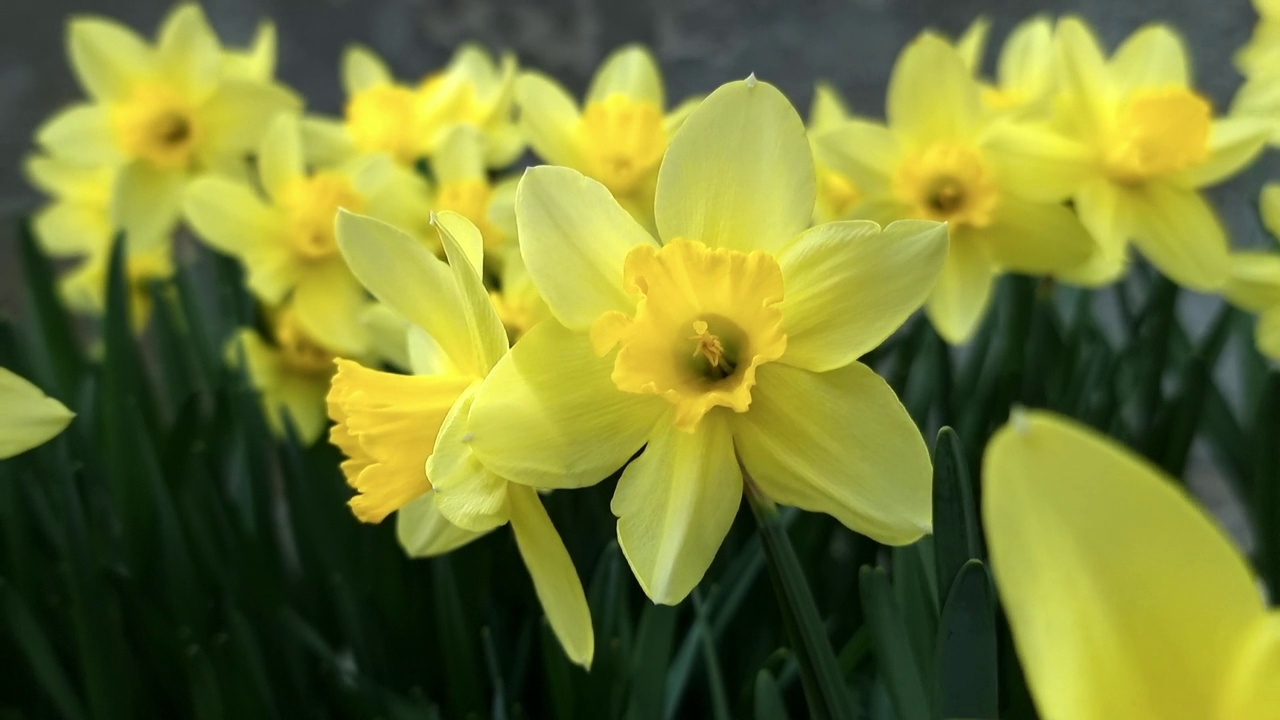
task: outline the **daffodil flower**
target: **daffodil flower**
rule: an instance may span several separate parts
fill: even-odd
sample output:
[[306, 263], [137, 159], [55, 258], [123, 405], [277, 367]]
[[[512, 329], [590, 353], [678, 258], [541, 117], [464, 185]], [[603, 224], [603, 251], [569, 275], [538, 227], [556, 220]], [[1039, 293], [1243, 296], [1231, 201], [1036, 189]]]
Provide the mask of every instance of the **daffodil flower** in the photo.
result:
[[[1017, 24], [1006, 38], [998, 57], [995, 77], [992, 82], [981, 82], [981, 100], [986, 107], [996, 112], [1023, 117], [1048, 114], [1057, 85], [1054, 64], [1053, 25], [1046, 16], [1034, 16]], [[975, 78], [980, 78], [990, 23], [984, 18], [978, 18], [957, 42], [956, 47], [966, 67]]]
[[818, 151], [813, 140], [820, 134], [855, 118], [837, 91], [827, 83], [820, 82], [815, 84], [814, 95], [809, 114], [808, 131], [811, 147], [815, 157], [816, 183], [817, 197], [814, 214], [814, 224], [820, 224], [845, 219], [861, 200], [862, 195], [852, 179], [846, 175], [823, 165], [817, 158]]
[[612, 502], [621, 547], [647, 596], [660, 603], [679, 603], [701, 579], [734, 519], [747, 481], [774, 501], [831, 514], [849, 527], [889, 544], [911, 543], [930, 530], [930, 462], [919, 432], [887, 384], [856, 359], [878, 345], [922, 303], [944, 261], [947, 243], [944, 226], [929, 222], [902, 222], [883, 229], [870, 222], [831, 223], [808, 229], [814, 208], [814, 165], [801, 119], [776, 87], [751, 79], [722, 86], [692, 112], [667, 151], [657, 179], [655, 217], [660, 239], [655, 239], [613, 198], [607, 187], [570, 168], [544, 166], [528, 169], [517, 191], [516, 214], [527, 269], [555, 317], [533, 327], [495, 367], [477, 392], [465, 433], [479, 461], [499, 475], [538, 487], [572, 488], [594, 484], [626, 465]]
[[184, 203], [187, 220], [207, 244], [244, 262], [249, 287], [266, 305], [279, 306], [288, 297], [303, 329], [320, 343], [343, 355], [361, 355], [367, 351], [368, 337], [359, 316], [367, 301], [364, 292], [339, 253], [333, 222], [338, 209], [362, 210], [386, 185], [391, 162], [385, 155], [360, 155], [342, 167], [307, 173], [297, 118], [289, 114], [277, 118], [259, 150], [259, 173], [265, 198], [249, 185], [223, 177], [202, 177], [191, 184]]
[[132, 31], [116, 22], [96, 17], [77, 17], [69, 24], [68, 43], [71, 64], [90, 101], [78, 103], [54, 116], [37, 130], [36, 139], [48, 153], [83, 164], [121, 166], [111, 196], [116, 219], [130, 236], [168, 236], [178, 219], [183, 188], [191, 177], [210, 171], [244, 175], [246, 155], [257, 146], [270, 119], [280, 112], [299, 109], [300, 101], [277, 84], [240, 75], [235, 62], [228, 62], [198, 5], [181, 5], [163, 21], [155, 47], [150, 45]]
[[58, 401], [45, 395], [39, 388], [7, 369], [0, 367], [0, 459], [9, 458], [45, 443], [63, 431], [75, 415]]
[[412, 324], [408, 346], [415, 375], [394, 375], [340, 359], [328, 399], [330, 415], [336, 422], [330, 438], [348, 456], [341, 469], [358, 493], [349, 504], [359, 519], [374, 523], [399, 510], [398, 535], [408, 552], [415, 555], [437, 555], [509, 522], [551, 626], [572, 662], [589, 667], [594, 653], [594, 637], [585, 596], [572, 561], [533, 487], [512, 482], [480, 464], [471, 451], [465, 425], [477, 389], [508, 348], [507, 333], [489, 301], [481, 276], [483, 241], [477, 228], [457, 213], [445, 212], [436, 215], [447, 264], [405, 233], [374, 219], [343, 211], [337, 222], [339, 245], [353, 272], [378, 299]]
[[1111, 720], [1115, 718], [1174, 720], [1233, 720], [1275, 718], [1280, 711], [1280, 613], [1267, 610], [1247, 562], [1216, 523], [1164, 474], [1116, 443], [1066, 419], [1046, 412], [1018, 411], [992, 439], [983, 462], [983, 516], [995, 581], [1039, 716], [1047, 720]]
[[517, 82], [517, 97], [521, 120], [532, 149], [547, 163], [573, 168], [605, 185], [617, 200], [643, 223], [652, 225], [653, 192], [660, 163], [671, 137], [695, 103], [686, 103], [667, 114], [664, 81], [654, 58], [644, 46], [630, 45], [615, 50], [599, 67], [590, 84], [582, 108], [557, 81], [538, 72], [525, 72]]
[[1048, 275], [1068, 269], [1088, 259], [1094, 244], [1075, 216], [1059, 201], [1068, 190], [1049, 179], [1031, 177], [1012, 166], [1000, 143], [1012, 131], [1050, 144], [1056, 137], [1029, 127], [1009, 128], [983, 107], [977, 85], [954, 47], [938, 36], [926, 33], [905, 48], [891, 75], [886, 106], [888, 127], [865, 121], [850, 121], [819, 135], [816, 141], [823, 163], [853, 178], [866, 197], [854, 212], [855, 216], [885, 223], [905, 217], [947, 222], [952, 238], [946, 266], [925, 307], [931, 322], [949, 343], [962, 343], [973, 334], [989, 303], [995, 278], [1004, 271]]
[[1061, 94], [1056, 104], [1055, 125], [1087, 152], [1080, 158], [1066, 152], [1051, 160], [1030, 143], [1020, 148], [1034, 165], [1061, 176], [1078, 178], [1079, 185], [1072, 197], [1077, 214], [1096, 240], [1099, 250], [1089, 262], [1065, 275], [1068, 280], [1091, 286], [1112, 282], [1126, 270], [1128, 244], [1132, 240], [1145, 257], [1171, 279], [1193, 290], [1220, 289], [1228, 274], [1228, 242], [1220, 221], [1197, 189], [1227, 179], [1255, 157], [1267, 139], [1267, 123], [1237, 116], [1214, 120], [1209, 101], [1191, 87], [1185, 48], [1175, 32], [1163, 25], [1148, 26], [1131, 35], [1108, 60], [1093, 35], [1081, 21], [1071, 18], [1060, 20], [1055, 37]]
[[1280, 0], [1253, 0], [1253, 5], [1259, 17], [1249, 41], [1236, 52], [1234, 60], [1241, 73], [1247, 77], [1280, 74]]

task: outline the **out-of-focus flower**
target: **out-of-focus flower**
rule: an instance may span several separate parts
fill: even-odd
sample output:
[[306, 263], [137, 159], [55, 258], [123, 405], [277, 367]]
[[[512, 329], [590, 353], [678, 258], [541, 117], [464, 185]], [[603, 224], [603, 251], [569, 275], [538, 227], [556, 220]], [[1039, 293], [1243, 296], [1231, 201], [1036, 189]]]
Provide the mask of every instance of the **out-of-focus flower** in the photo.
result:
[[[1022, 117], [1043, 115], [1049, 111], [1056, 87], [1054, 66], [1053, 25], [1046, 16], [1034, 16], [1021, 22], [1013, 28], [1003, 44], [997, 61], [995, 78], [989, 82], [981, 81], [981, 98], [985, 106], [997, 112], [1014, 114]], [[989, 25], [984, 17], [973, 23], [957, 42], [957, 50], [972, 75], [980, 80], [983, 70], [982, 65]]]
[[222, 177], [202, 177], [191, 184], [185, 199], [186, 218], [203, 240], [215, 248], [239, 259], [246, 266], [248, 287], [267, 305], [278, 306], [288, 297], [299, 324], [321, 344], [341, 354], [359, 356], [368, 351], [368, 334], [360, 320], [367, 297], [340, 255], [333, 222], [339, 208], [361, 210], [388, 182], [391, 161], [384, 155], [358, 155], [342, 167], [307, 173], [296, 116], [284, 115], [276, 119], [259, 152], [259, 174], [265, 198], [247, 184]]
[[1280, 702], [1280, 613], [1267, 611], [1247, 562], [1215, 522], [1166, 476], [1119, 444], [1051, 413], [1019, 410], [991, 440], [983, 462], [983, 517], [996, 584], [1039, 716], [1047, 720], [1101, 720], [1115, 718], [1159, 718], [1163, 720], [1229, 720], [1276, 717]]
[[47, 442], [65, 429], [75, 415], [58, 401], [45, 395], [39, 388], [6, 368], [0, 367], [0, 460], [12, 457]]
[[475, 535], [510, 523], [521, 554], [550, 623], [571, 661], [589, 667], [594, 653], [594, 637], [585, 596], [572, 561], [533, 487], [514, 483], [482, 466], [472, 453], [465, 427], [477, 388], [508, 348], [506, 333], [490, 302], [481, 277], [483, 241], [478, 230], [459, 214], [446, 212], [436, 215], [447, 264], [405, 233], [377, 220], [344, 212], [338, 219], [339, 244], [354, 273], [374, 295], [411, 323], [409, 346], [414, 375], [398, 375], [372, 370], [350, 361], [340, 360], [328, 399], [330, 414], [336, 423], [330, 438], [348, 456], [341, 469], [358, 494], [349, 504], [359, 519], [376, 523], [398, 509], [412, 513], [399, 518], [398, 534], [410, 552], [428, 555], [446, 551]]
[[1209, 101], [1191, 88], [1186, 53], [1178, 36], [1168, 26], [1152, 25], [1133, 33], [1108, 60], [1087, 26], [1075, 17], [1060, 20], [1055, 36], [1061, 93], [1055, 106], [1055, 126], [1086, 151], [1082, 157], [1064, 151], [1047, 154], [1028, 142], [1019, 148], [1029, 167], [1064, 177], [1077, 176], [1080, 184], [1072, 197], [1077, 214], [1098, 243], [1098, 252], [1085, 264], [1065, 276], [1068, 280], [1088, 285], [1106, 284], [1118, 278], [1126, 268], [1129, 242], [1171, 279], [1194, 290], [1220, 289], [1228, 274], [1228, 241], [1219, 220], [1198, 189], [1230, 177], [1255, 157], [1267, 139], [1267, 123], [1237, 116], [1214, 120]]
[[652, 226], [653, 195], [659, 164], [671, 138], [696, 101], [688, 102], [667, 113], [664, 81], [654, 58], [644, 46], [630, 45], [615, 50], [596, 71], [581, 107], [557, 81], [538, 72], [524, 72], [516, 85], [521, 119], [533, 150], [547, 163], [573, 168], [605, 185], [617, 200], [642, 223]]
[[945, 268], [926, 305], [929, 318], [947, 342], [962, 343], [971, 336], [987, 308], [995, 278], [1004, 271], [1044, 274], [1060, 273], [1088, 259], [1094, 246], [1090, 236], [1060, 199], [1071, 187], [1062, 187], [1054, 177], [1036, 177], [1009, 171], [1009, 161], [998, 143], [1016, 129], [1020, 142], [1039, 142], [1052, 146], [1061, 144], [1053, 134], [999, 121], [981, 105], [979, 88], [954, 48], [938, 36], [926, 32], [903, 51], [891, 77], [886, 104], [888, 127], [864, 121], [849, 121], [817, 136], [818, 151], [825, 164], [853, 178], [866, 196], [853, 215], [885, 224], [905, 217], [947, 222], [952, 239]]
[[777, 89], [753, 78], [718, 88], [691, 113], [664, 156], [657, 182], [655, 216], [661, 242], [653, 238], [599, 183], [568, 167], [536, 167], [525, 172], [515, 201], [520, 240], [529, 273], [555, 317], [533, 327], [495, 367], [478, 391], [466, 430], [479, 461], [500, 475], [538, 487], [576, 488], [598, 482], [628, 463], [612, 500], [621, 548], [648, 597], [659, 603], [679, 603], [701, 579], [734, 519], [746, 481], [775, 501], [831, 514], [850, 527], [891, 545], [913, 542], [930, 529], [930, 460], [918, 431], [889, 387], [857, 358], [875, 347], [923, 302], [946, 257], [946, 230], [936, 222], [908, 221], [882, 229], [870, 222], [831, 223], [811, 229], [816, 174], [801, 118]]
[[243, 357], [245, 372], [251, 384], [259, 393], [270, 428], [279, 437], [285, 436], [286, 416], [303, 443], [309, 445], [318, 439], [327, 425], [325, 398], [334, 369], [335, 354], [308, 335], [291, 307], [287, 306], [275, 312], [271, 324], [272, 337], [268, 340], [254, 330], [242, 328], [232, 340], [227, 354], [234, 365]]
[[1241, 73], [1249, 77], [1266, 74], [1280, 74], [1280, 0], [1253, 0], [1253, 4], [1259, 16], [1259, 22], [1255, 25], [1251, 39], [1238, 50], [1235, 56], [1235, 62]]
[[497, 188], [491, 184], [485, 166], [485, 147], [483, 134], [476, 128], [467, 124], [454, 127], [431, 160], [430, 165], [435, 182], [434, 210], [455, 212], [466, 218], [480, 230], [484, 241], [487, 260], [515, 238], [501, 230], [502, 225], [491, 222], [495, 197], [507, 199], [507, 207], [513, 204], [514, 182], [506, 183], [500, 195]]
[[849, 176], [825, 166], [819, 158], [815, 140], [817, 136], [854, 118], [843, 99], [835, 89], [826, 83], [815, 83], [814, 95], [810, 110], [807, 130], [812, 150], [815, 156], [816, 186], [817, 196], [814, 213], [814, 224], [821, 224], [846, 218], [861, 200], [862, 196], [857, 186]]
[[67, 36], [71, 64], [90, 99], [56, 114], [36, 131], [37, 142], [50, 154], [79, 164], [120, 166], [112, 195], [113, 220], [132, 237], [166, 237], [178, 220], [183, 189], [189, 179], [206, 171], [245, 175], [247, 155], [256, 147], [272, 117], [281, 112], [300, 108], [301, 103], [291, 92], [266, 80], [249, 77], [267, 64], [262, 60], [247, 64], [227, 59], [198, 5], [179, 5], [162, 23], [155, 46], [149, 45], [133, 31], [113, 21], [92, 16], [72, 19]]

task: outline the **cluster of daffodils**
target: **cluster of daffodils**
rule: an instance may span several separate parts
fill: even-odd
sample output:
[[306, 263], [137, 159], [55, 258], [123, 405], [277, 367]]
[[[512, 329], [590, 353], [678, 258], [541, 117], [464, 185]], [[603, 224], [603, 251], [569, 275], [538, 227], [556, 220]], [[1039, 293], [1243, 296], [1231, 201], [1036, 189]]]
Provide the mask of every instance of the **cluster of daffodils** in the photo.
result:
[[[68, 33], [71, 62], [90, 99], [58, 114], [39, 131], [28, 175], [54, 198], [33, 224], [48, 253], [84, 257], [64, 286], [80, 308], [101, 308], [105, 259], [114, 237], [125, 238], [137, 327], [145, 326], [147, 285], [172, 273], [177, 227], [242, 264], [262, 321], [228, 339], [226, 354], [258, 387], [274, 430], [312, 441], [325, 432], [342, 453], [356, 518], [378, 523], [395, 513], [399, 540], [411, 556], [438, 556], [509, 524], [552, 628], [573, 661], [590, 665], [595, 639], [579, 576], [541, 500], [545, 491], [578, 489], [616, 477], [617, 540], [641, 587], [655, 603], [679, 603], [700, 583], [745, 497], [824, 513], [885, 545], [908, 545], [931, 531], [931, 461], [921, 434], [890, 387], [861, 359], [921, 308], [947, 342], [965, 343], [985, 316], [997, 276], [1012, 271], [1095, 288], [1123, 277], [1135, 249], [1171, 279], [1260, 312], [1259, 346], [1280, 358], [1280, 256], [1236, 253], [1201, 189], [1237, 173], [1279, 132], [1280, 54], [1273, 52], [1280, 7], [1240, 58], [1251, 79], [1225, 118], [1193, 86], [1182, 41], [1165, 25], [1143, 27], [1108, 56], [1082, 20], [1034, 18], [1016, 28], [1001, 50], [995, 78], [982, 75], [987, 26], [979, 21], [955, 43], [928, 31], [905, 47], [889, 80], [884, 123], [853, 115], [833, 88], [819, 84], [807, 125], [779, 89], [752, 76], [670, 107], [655, 59], [641, 47], [620, 48], [602, 63], [581, 103], [550, 77], [465, 45], [444, 68], [404, 82], [367, 48], [349, 48], [340, 66], [347, 99], [340, 119], [309, 114], [295, 95], [272, 80], [275, 36], [266, 24], [248, 51], [226, 51], [194, 4], [169, 15], [152, 45], [110, 20], [73, 19]], [[1062, 420], [1033, 414], [1018, 416], [989, 449], [984, 504], [998, 581], [1032, 685], [1047, 717], [1198, 716], [1244, 717], [1263, 691], [1248, 668], [1276, 661], [1277, 624], [1266, 616], [1235, 552], [1153, 471]], [[1140, 592], [1169, 578], [1127, 575], [1124, 555], [1160, 548], [1171, 574], [1231, 573], [1206, 593], [1149, 613]], [[19, 394], [46, 419], [20, 442], [33, 444], [70, 421], [66, 409], [4, 374], [0, 392]], [[1179, 693], [1118, 694], [1177, 676]], [[1280, 225], [1280, 188], [1268, 189], [1263, 205]], [[1043, 596], [1077, 599], [1083, 583], [1087, 602], [1044, 609]], [[1195, 634], [1170, 625], [1215, 616]]]

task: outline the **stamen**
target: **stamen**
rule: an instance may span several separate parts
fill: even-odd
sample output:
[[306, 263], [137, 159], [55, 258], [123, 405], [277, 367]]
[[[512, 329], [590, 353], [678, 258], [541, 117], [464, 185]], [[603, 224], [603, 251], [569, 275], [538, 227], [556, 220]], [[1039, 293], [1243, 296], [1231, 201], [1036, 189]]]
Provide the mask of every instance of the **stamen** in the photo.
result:
[[733, 372], [733, 367], [725, 359], [723, 345], [719, 337], [709, 332], [708, 324], [704, 321], [699, 320], [692, 323], [695, 334], [687, 338], [698, 341], [691, 357], [697, 357], [701, 356], [706, 359], [710, 366], [721, 371], [727, 376]]

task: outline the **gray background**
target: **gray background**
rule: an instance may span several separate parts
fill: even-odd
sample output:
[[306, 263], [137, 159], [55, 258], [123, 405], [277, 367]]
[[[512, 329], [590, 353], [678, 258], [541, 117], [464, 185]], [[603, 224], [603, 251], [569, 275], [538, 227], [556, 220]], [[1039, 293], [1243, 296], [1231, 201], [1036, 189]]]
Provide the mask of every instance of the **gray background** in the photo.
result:
[[[577, 92], [584, 88], [596, 64], [612, 48], [632, 40], [649, 44], [659, 56], [673, 100], [752, 73], [777, 84], [806, 112], [815, 78], [828, 79], [844, 92], [857, 112], [880, 116], [885, 83], [898, 49], [920, 30], [931, 26], [956, 35], [976, 16], [983, 13], [994, 21], [989, 65], [1000, 40], [1015, 22], [1035, 12], [1083, 14], [1110, 47], [1141, 24], [1163, 18], [1181, 29], [1194, 53], [1196, 79], [1218, 108], [1225, 108], [1239, 82], [1230, 56], [1249, 36], [1256, 17], [1247, 0], [1085, 0], [1032, 3], [1015, 0], [859, 0], [802, 2], [703, 0], [681, 3], [670, 0], [545, 0], [504, 3], [491, 0], [210, 0], [203, 5], [216, 29], [228, 44], [246, 43], [260, 17], [274, 17], [279, 28], [279, 78], [299, 90], [313, 110], [336, 114], [343, 99], [337, 76], [340, 51], [350, 41], [367, 44], [384, 56], [399, 75], [413, 79], [444, 63], [457, 43], [471, 38], [496, 49], [512, 48], [524, 64], [551, 72]], [[18, 314], [21, 292], [15, 272], [15, 219], [38, 205], [39, 195], [27, 187], [20, 173], [20, 160], [31, 147], [31, 133], [41, 120], [81, 95], [66, 59], [63, 44], [64, 22], [70, 13], [91, 12], [113, 16], [150, 36], [171, 3], [166, 0], [123, 0], [116, 2], [0, 0], [0, 314]], [[1269, 243], [1256, 220], [1256, 195], [1263, 180], [1280, 175], [1276, 154], [1271, 153], [1247, 173], [1213, 193], [1238, 246]]]

